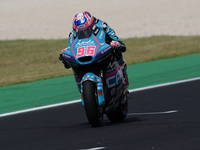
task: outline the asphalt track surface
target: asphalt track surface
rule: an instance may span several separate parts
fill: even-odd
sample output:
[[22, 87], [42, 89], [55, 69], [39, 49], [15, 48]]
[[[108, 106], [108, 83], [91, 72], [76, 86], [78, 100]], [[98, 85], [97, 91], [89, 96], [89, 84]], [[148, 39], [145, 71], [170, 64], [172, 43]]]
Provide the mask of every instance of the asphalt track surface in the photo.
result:
[[123, 150], [200, 150], [200, 80], [199, 80], [173, 85], [134, 92], [130, 94], [129, 109], [129, 114], [125, 120], [121, 123], [111, 123], [105, 116], [103, 126], [98, 128], [92, 128], [88, 122], [83, 108], [80, 103], [72, 104], [53, 108], [10, 116], [0, 118], [0, 150], [74, 150], [87, 149], [96, 150], [100, 149]]

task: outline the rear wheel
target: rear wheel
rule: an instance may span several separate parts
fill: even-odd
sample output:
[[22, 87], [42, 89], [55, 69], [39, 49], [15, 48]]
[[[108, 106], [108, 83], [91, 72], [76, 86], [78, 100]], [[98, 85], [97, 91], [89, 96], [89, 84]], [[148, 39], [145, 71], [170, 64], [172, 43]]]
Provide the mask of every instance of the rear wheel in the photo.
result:
[[96, 96], [96, 87], [94, 82], [90, 81], [85, 81], [83, 84], [83, 95], [85, 111], [87, 116], [87, 118], [90, 123], [93, 127], [97, 127], [101, 125], [102, 114], [101, 113], [98, 106]]
[[122, 96], [118, 106], [116, 110], [115, 111], [107, 112], [106, 114], [109, 120], [111, 120], [113, 122], [119, 122], [124, 120], [127, 115], [128, 111], [128, 91], [126, 90], [124, 94], [123, 92], [123, 96]]

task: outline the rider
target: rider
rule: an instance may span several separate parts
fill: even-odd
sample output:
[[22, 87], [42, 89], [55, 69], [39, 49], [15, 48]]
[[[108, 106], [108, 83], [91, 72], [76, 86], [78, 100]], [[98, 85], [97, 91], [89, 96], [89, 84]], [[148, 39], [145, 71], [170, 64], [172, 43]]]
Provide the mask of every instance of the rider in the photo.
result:
[[[117, 60], [120, 66], [123, 71], [124, 78], [125, 88], [127, 88], [129, 84], [128, 79], [127, 72], [127, 68], [125, 63], [123, 59], [122, 52], [124, 52], [126, 51], [126, 47], [122, 41], [116, 36], [115, 32], [107, 23], [100, 20], [91, 15], [88, 11], [86, 11], [76, 14], [73, 20], [73, 29], [71, 33], [70, 31], [68, 45], [72, 43], [76, 37], [76, 33], [79, 31], [87, 28], [93, 24], [95, 25], [94, 28], [94, 34], [98, 34], [99, 30], [102, 29], [106, 34], [106, 43], [110, 44], [113, 49], [114, 49], [117, 56], [118, 56], [118, 60]], [[59, 59], [62, 60], [63, 63], [66, 69], [70, 68], [70, 66], [67, 62], [62, 59], [62, 53], [67, 49], [63, 49], [60, 55]]]

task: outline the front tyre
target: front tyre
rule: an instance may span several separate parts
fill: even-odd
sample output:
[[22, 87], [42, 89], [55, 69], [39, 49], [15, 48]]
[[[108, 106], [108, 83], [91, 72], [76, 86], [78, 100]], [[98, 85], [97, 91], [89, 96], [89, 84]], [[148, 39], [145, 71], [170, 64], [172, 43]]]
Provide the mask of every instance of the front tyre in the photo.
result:
[[97, 102], [96, 95], [96, 87], [94, 82], [90, 81], [86, 81], [84, 82], [83, 83], [83, 95], [85, 111], [87, 116], [87, 118], [89, 122], [93, 127], [97, 127], [101, 125], [101, 114], [100, 114]]

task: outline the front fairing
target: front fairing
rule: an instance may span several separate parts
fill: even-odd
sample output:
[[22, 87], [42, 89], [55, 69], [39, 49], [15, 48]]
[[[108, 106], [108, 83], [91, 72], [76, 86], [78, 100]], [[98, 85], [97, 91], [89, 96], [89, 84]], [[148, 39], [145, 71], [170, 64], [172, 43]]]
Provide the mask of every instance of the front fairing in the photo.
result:
[[110, 45], [105, 42], [105, 32], [102, 30], [100, 30], [96, 36], [92, 33], [90, 37], [89, 38], [79, 39], [77, 36], [74, 40], [70, 45], [68, 45], [67, 49], [63, 54], [64, 59], [65, 59], [69, 62], [79, 65], [85, 65], [93, 63], [99, 60], [105, 56], [112, 51], [112, 49]]

